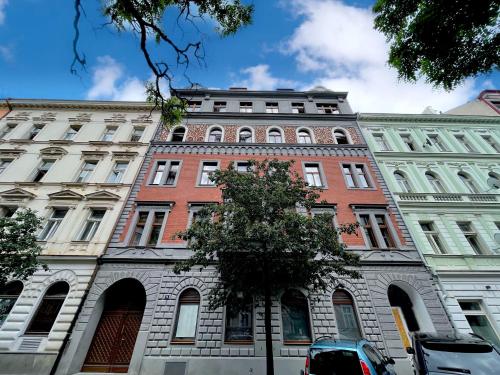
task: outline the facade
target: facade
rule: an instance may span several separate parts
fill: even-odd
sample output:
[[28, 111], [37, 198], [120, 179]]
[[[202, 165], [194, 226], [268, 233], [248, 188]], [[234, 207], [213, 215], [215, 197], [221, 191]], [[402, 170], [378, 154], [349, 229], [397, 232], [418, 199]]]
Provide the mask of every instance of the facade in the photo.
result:
[[500, 119], [496, 117], [474, 116], [361, 114], [358, 120], [379, 167], [414, 239], [427, 264], [435, 276], [450, 316], [456, 329], [464, 333], [473, 331], [499, 344], [500, 330], [500, 143]]
[[12, 217], [17, 209], [32, 208], [43, 218], [43, 227], [38, 236], [43, 249], [41, 258], [49, 267], [48, 271], [39, 270], [26, 281], [13, 281], [0, 291], [2, 306], [0, 318], [0, 374], [49, 374], [63, 344], [67, 339], [82, 300], [95, 273], [98, 258], [104, 250], [133, 184], [158, 123], [158, 115], [150, 116], [150, 109], [146, 104], [72, 101], [26, 100], [12, 100], [7, 104], [0, 104], [0, 110], [12, 109], [0, 122], [0, 215]]
[[500, 116], [500, 90], [484, 90], [479, 94], [477, 98], [464, 104], [450, 110], [445, 113], [451, 115], [465, 115], [488, 116]]
[[185, 229], [196, 217], [196, 211], [206, 203], [220, 201], [220, 191], [210, 183], [208, 176], [214, 169], [227, 167], [232, 160], [243, 169], [247, 159], [265, 159], [296, 160], [295, 167], [310, 183], [323, 186], [322, 198], [329, 203], [317, 207], [311, 214], [325, 210], [334, 213], [336, 223], [362, 222], [358, 235], [342, 237], [350, 251], [358, 252], [362, 258], [362, 279], [341, 279], [323, 295], [310, 296], [299, 290], [280, 291], [272, 307], [273, 347], [277, 374], [298, 374], [303, 367], [306, 350], [310, 342], [321, 336], [350, 337], [366, 336], [388, 355], [395, 357], [405, 374], [407, 337], [408, 331], [450, 331], [451, 327], [430, 275], [425, 268], [390, 194], [359, 130], [344, 93], [327, 91], [321, 88], [306, 92], [279, 91], [209, 90], [199, 88], [179, 92], [190, 99], [190, 112], [181, 125], [169, 130], [161, 128], [155, 136], [94, 280], [56, 374], [75, 374], [79, 372], [127, 372], [131, 374], [207, 375], [216, 374], [261, 374], [265, 372], [265, 349], [263, 308], [257, 304], [235, 316], [229, 316], [224, 309], [208, 310], [207, 296], [217, 277], [211, 269], [197, 270], [178, 275], [172, 273], [175, 263], [190, 256], [189, 244], [173, 238], [174, 234]]

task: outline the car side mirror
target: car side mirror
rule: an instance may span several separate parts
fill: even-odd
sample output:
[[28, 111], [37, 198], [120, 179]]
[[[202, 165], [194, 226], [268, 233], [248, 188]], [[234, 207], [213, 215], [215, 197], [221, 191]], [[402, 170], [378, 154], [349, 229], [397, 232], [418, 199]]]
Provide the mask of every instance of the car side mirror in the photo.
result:
[[407, 347], [406, 350], [407, 353], [411, 355], [415, 354], [415, 352], [414, 348], [410, 347]]
[[394, 359], [391, 357], [385, 357], [385, 362], [388, 364], [394, 365], [395, 363]]

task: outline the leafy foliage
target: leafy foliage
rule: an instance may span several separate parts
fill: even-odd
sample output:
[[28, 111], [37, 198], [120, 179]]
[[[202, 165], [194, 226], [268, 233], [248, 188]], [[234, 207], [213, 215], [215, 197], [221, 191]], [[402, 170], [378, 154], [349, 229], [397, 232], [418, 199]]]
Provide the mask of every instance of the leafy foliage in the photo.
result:
[[378, 0], [372, 9], [376, 13], [375, 28], [384, 33], [390, 43], [389, 64], [398, 70], [400, 78], [411, 81], [417, 80], [420, 76], [424, 76], [426, 81], [449, 90], [461, 83], [466, 78], [497, 69], [500, 58], [500, 20], [499, 16], [500, 0]]
[[35, 234], [41, 226], [41, 220], [34, 211], [28, 209], [23, 211], [18, 211], [14, 216], [9, 218], [5, 217], [0, 217], [0, 285], [4, 285], [9, 279], [25, 279], [33, 274], [40, 265], [47, 270], [47, 266], [39, 263], [37, 258], [42, 248], [36, 243], [37, 239]]

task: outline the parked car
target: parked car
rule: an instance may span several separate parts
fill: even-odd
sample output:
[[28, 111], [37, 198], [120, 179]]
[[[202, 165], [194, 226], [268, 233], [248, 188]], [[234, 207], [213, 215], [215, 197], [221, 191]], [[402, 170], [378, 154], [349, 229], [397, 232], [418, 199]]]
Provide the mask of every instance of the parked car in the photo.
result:
[[412, 355], [412, 358], [415, 374], [422, 375], [465, 375], [469, 374], [474, 375], [496, 375], [500, 374], [500, 354], [497, 348], [477, 335], [461, 335], [457, 334], [447, 335], [440, 335], [424, 333], [415, 333], [412, 338], [413, 348], [407, 348], [407, 352]]
[[309, 347], [305, 367], [304, 375], [396, 375], [393, 367], [394, 361], [392, 358], [385, 357], [373, 344], [366, 340], [337, 340], [325, 337], [317, 340]]

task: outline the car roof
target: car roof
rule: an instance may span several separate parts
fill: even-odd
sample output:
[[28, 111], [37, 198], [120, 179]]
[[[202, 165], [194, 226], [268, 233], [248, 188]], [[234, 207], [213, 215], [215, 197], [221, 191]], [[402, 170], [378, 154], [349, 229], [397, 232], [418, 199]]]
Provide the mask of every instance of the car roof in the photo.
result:
[[363, 339], [364, 340], [339, 340], [328, 338], [324, 338], [326, 339], [321, 339], [317, 341], [311, 345], [311, 349], [335, 349], [352, 350], [356, 350], [358, 346], [367, 343], [367, 341]]
[[489, 343], [477, 335], [469, 334], [469, 335], [457, 333], [438, 334], [436, 333], [426, 333], [421, 332], [417, 333], [414, 333], [415, 340], [419, 342], [443, 342], [452, 343], [483, 344], [487, 344]]

